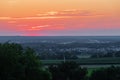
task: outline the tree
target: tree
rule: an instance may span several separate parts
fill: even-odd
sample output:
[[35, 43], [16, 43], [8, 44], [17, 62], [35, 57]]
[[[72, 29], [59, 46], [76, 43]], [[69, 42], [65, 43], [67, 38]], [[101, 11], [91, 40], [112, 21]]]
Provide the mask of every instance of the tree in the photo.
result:
[[52, 74], [52, 76], [53, 80], [84, 80], [85, 78], [87, 73], [87, 69], [85, 68], [81, 68], [76, 62], [70, 61], [72, 62], [64, 62], [57, 66], [55, 65], [50, 66], [49, 69], [49, 70]]
[[0, 44], [0, 80], [50, 80], [50, 73], [43, 68], [39, 59], [35, 54], [35, 53], [32, 49], [28, 48], [24, 50], [21, 45], [12, 43], [3, 43], [5, 44]]
[[115, 67], [114, 66], [107, 68], [103, 68], [93, 71], [93, 73], [91, 75], [90, 80], [120, 80], [120, 67]]

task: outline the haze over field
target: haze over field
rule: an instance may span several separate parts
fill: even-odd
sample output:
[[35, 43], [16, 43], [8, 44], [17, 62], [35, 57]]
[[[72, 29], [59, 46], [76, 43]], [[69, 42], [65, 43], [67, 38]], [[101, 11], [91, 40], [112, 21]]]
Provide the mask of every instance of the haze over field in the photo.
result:
[[111, 35], [113, 36], [120, 35], [120, 4], [120, 0], [0, 0], [0, 36], [14, 36], [18, 35], [23, 36], [96, 36], [103, 35], [101, 36]]

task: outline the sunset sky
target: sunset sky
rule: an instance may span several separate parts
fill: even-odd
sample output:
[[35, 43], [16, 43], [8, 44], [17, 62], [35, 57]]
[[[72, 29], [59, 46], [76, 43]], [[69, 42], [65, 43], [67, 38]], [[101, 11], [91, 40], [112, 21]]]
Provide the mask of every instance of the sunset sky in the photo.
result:
[[0, 36], [119, 36], [120, 34], [120, 0], [0, 0]]

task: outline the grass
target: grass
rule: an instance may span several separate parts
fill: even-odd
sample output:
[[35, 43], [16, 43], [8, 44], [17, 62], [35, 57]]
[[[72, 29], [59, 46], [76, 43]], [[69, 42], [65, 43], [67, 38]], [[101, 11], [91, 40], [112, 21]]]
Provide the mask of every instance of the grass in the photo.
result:
[[[80, 64], [81, 65], [88, 65], [91, 64], [89, 65], [94, 64], [98, 64], [96, 65], [103, 64], [120, 64], [120, 58], [86, 58], [88, 59], [84, 59], [70, 60], [65, 60], [68, 61], [74, 61]], [[43, 64], [47, 65], [54, 64], [58, 64], [64, 61], [62, 60], [41, 60]]]
[[88, 68], [88, 74], [87, 75], [88, 77], [91, 76], [92, 72], [95, 70], [100, 69], [98, 68]]

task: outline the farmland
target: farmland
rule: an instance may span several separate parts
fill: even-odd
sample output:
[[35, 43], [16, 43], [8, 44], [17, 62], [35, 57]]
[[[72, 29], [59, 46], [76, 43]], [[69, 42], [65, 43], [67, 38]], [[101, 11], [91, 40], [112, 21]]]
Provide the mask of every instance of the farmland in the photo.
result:
[[[120, 58], [87, 58], [89, 59], [84, 59], [70, 60], [65, 60], [67, 61], [74, 61], [78, 63], [81, 67], [94, 68], [108, 67], [112, 66], [112, 65], [116, 66], [120, 66]], [[44, 66], [45, 65], [57, 65], [64, 61], [64, 60], [41, 60]]]

